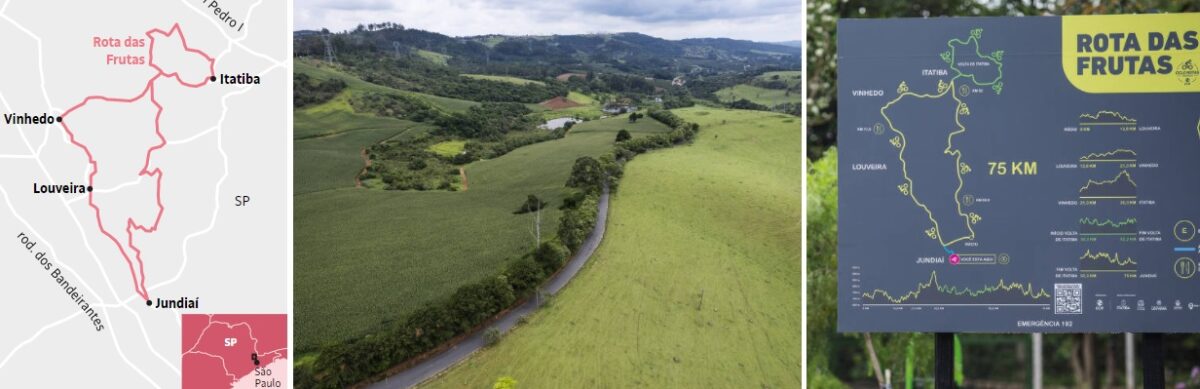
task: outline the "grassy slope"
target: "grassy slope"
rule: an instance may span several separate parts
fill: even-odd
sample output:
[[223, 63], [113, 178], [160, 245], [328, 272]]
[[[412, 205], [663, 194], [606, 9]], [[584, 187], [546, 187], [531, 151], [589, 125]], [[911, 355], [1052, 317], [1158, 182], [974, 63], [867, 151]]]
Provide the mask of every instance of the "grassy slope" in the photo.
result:
[[429, 146], [429, 150], [439, 155], [447, 157], [452, 157], [461, 153], [465, 147], [466, 141], [460, 140], [454, 140], [441, 142]]
[[352, 75], [347, 74], [331, 66], [310, 60], [296, 59], [294, 63], [296, 73], [305, 73], [314, 79], [321, 80], [332, 78], [340, 78], [353, 90], [403, 94], [423, 98], [442, 110], [452, 112], [465, 111], [470, 107], [480, 104], [476, 102], [432, 95], [409, 91], [404, 91], [364, 81]]
[[[497, 273], [507, 258], [522, 254], [532, 246], [530, 216], [511, 213], [532, 193], [551, 202], [552, 207], [542, 214], [544, 237], [555, 234], [564, 185], [574, 160], [581, 155], [597, 155], [609, 149], [618, 130], [625, 127], [636, 134], [668, 131], [667, 127], [648, 119], [631, 126], [622, 118], [582, 123], [564, 139], [523, 147], [499, 158], [467, 165], [469, 192], [408, 192], [353, 189], [353, 176], [362, 163], [347, 165], [342, 175], [350, 180], [339, 189], [295, 195], [295, 345], [301, 352], [316, 345], [361, 335], [386, 319], [397, 318], [431, 300], [448, 296], [459, 286]], [[313, 157], [312, 165], [326, 164], [339, 159], [356, 160], [361, 145]], [[308, 174], [303, 156], [297, 151], [297, 177]], [[302, 186], [297, 178], [297, 194]]]
[[802, 71], [774, 71], [765, 73], [755, 78], [766, 80], [770, 79], [770, 77], [777, 75], [783, 80], [787, 82], [790, 87], [800, 83], [804, 74]]
[[508, 76], [507, 76], [476, 74], [462, 74], [462, 76], [470, 78], [495, 81], [504, 82], [520, 85], [534, 84], [543, 85], [545, 82]]
[[729, 102], [744, 98], [755, 103], [771, 107], [779, 104], [793, 102], [800, 103], [803, 99], [801, 93], [791, 93], [785, 96], [786, 90], [768, 89], [744, 84], [740, 84], [732, 87], [724, 88], [715, 92], [716, 96], [723, 102]]
[[525, 388], [610, 387], [799, 387], [802, 356], [800, 299], [801, 130], [796, 118], [762, 112], [689, 108], [675, 111], [685, 118], [703, 125], [696, 144], [642, 155], [628, 165], [620, 192], [614, 197], [607, 235], [591, 262], [553, 302], [491, 349], [484, 350], [424, 387], [429, 388], [486, 387], [499, 376], [511, 375]]
[[419, 56], [439, 65], [446, 65], [451, 56], [449, 55], [426, 50], [418, 49], [418, 54]]
[[585, 94], [573, 91], [568, 93], [567, 99], [571, 100], [577, 103], [585, 105], [595, 105], [599, 103], [596, 100], [589, 96]]

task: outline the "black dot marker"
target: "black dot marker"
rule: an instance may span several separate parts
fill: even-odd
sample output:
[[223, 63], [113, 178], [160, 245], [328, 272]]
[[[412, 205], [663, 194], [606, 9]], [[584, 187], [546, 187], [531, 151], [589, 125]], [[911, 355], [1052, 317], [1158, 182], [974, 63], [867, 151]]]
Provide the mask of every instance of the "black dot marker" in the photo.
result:
[[93, 187], [91, 186], [87, 186], [86, 190], [89, 192], [92, 192], [93, 191]]
[[152, 305], [152, 301], [151, 300], [147, 300], [146, 303], [147, 306], [151, 306]]
[[57, 116], [59, 117], [56, 117], [56, 121], [59, 123], [60, 123], [64, 120], [63, 119], [61, 116]]
[[214, 75], [215, 76], [211, 76], [210, 79], [211, 82], [215, 82], [217, 79], [218, 78]]

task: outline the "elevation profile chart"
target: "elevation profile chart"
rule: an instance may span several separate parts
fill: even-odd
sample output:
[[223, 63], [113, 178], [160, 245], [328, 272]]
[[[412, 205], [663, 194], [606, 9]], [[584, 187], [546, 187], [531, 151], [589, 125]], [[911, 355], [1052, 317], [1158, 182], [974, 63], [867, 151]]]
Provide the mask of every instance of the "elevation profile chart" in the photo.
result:
[[1200, 332], [1200, 277], [1196, 276], [1200, 239], [1194, 239], [1200, 215], [1200, 27], [1200, 14], [1060, 17], [840, 20], [838, 29], [838, 211], [838, 331], [846, 332]]

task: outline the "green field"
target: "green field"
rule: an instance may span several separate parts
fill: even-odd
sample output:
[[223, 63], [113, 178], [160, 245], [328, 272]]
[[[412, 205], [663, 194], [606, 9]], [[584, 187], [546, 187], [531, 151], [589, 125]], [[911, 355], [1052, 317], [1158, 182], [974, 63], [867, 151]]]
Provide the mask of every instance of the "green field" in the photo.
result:
[[448, 61], [451, 57], [450, 55], [435, 52], [421, 49], [418, 48], [417, 55], [439, 65], [447, 65]]
[[[521, 147], [501, 157], [466, 165], [470, 191], [385, 191], [354, 188], [354, 177], [362, 166], [359, 150], [384, 138], [428, 131], [428, 125], [390, 119], [396, 125], [342, 132], [335, 136], [317, 137], [296, 142], [294, 214], [295, 232], [295, 346], [302, 354], [323, 343], [341, 341], [367, 333], [388, 319], [398, 319], [427, 302], [450, 295], [457, 287], [496, 274], [510, 257], [520, 256], [533, 246], [531, 215], [512, 214], [531, 193], [551, 203], [543, 214], [542, 237], [554, 236], [567, 178], [575, 158], [585, 155], [596, 156], [610, 149], [617, 131], [625, 127], [635, 134], [666, 132], [670, 129], [648, 118], [630, 126], [624, 117], [581, 123], [563, 139]], [[297, 127], [303, 114], [297, 110]]]
[[800, 84], [804, 75], [804, 71], [774, 71], [764, 73], [755, 78], [765, 80], [769, 80], [774, 76], [779, 76], [781, 80], [787, 82], [788, 86], [791, 87]]
[[597, 105], [598, 103], [595, 99], [585, 94], [573, 91], [570, 91], [566, 97], [568, 99], [580, 104], [587, 105]]
[[544, 85], [545, 83], [541, 81], [531, 80], [508, 76], [507, 76], [476, 74], [462, 74], [462, 76], [470, 78], [511, 83], [519, 85], [526, 85], [531, 84]]
[[457, 140], [445, 141], [434, 144], [429, 147], [430, 151], [443, 156], [450, 157], [460, 154], [464, 149], [467, 141]]
[[768, 89], [744, 84], [740, 84], [732, 87], [724, 88], [714, 93], [721, 102], [729, 102], [741, 99], [746, 99], [755, 103], [771, 107], [785, 103], [798, 103], [802, 101], [803, 97], [801, 93], [794, 92], [790, 92], [780, 89]]
[[573, 282], [525, 324], [505, 336], [497, 345], [479, 352], [423, 388], [486, 388], [500, 376], [513, 376], [522, 388], [638, 387], [721, 388], [780, 388], [801, 386], [801, 227], [802, 131], [796, 117], [764, 112], [689, 107], [674, 112], [702, 127], [695, 144], [649, 153], [629, 163], [619, 191], [613, 198], [607, 232], [598, 251]]

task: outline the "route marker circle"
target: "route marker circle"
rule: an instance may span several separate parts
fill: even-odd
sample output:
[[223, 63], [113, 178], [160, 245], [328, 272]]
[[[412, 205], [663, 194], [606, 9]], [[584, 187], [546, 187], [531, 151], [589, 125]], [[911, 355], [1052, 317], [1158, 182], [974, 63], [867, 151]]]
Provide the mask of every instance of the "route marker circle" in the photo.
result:
[[1196, 227], [1194, 223], [1187, 219], [1178, 221], [1174, 226], [1173, 229], [1174, 236], [1181, 242], [1187, 242], [1192, 240], [1196, 234]]
[[146, 304], [147, 306], [151, 306], [152, 305], [152, 301], [150, 300], [146, 300]]
[[1181, 257], [1175, 261], [1173, 268], [1174, 271], [1177, 276], [1182, 279], [1188, 279], [1195, 275], [1197, 269], [1197, 265], [1191, 258], [1185, 257]]
[[949, 260], [952, 265], [956, 265], [960, 263], [960, 257], [956, 254], [951, 254], [949, 258]]

